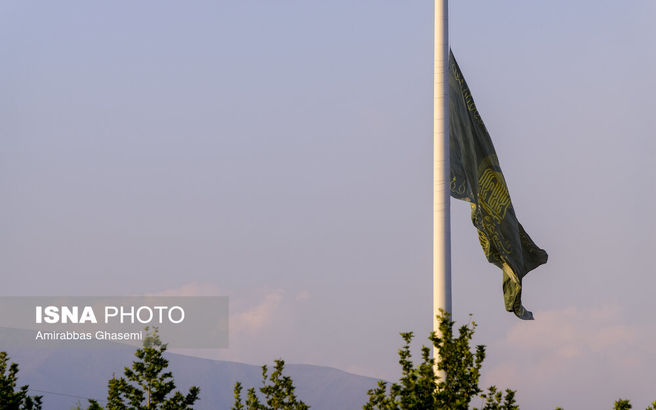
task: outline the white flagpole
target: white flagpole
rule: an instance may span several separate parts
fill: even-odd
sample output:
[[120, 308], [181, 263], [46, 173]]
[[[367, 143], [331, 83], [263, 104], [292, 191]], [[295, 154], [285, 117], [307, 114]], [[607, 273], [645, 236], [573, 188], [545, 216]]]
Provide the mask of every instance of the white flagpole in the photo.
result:
[[[450, 210], [450, 188], [449, 114], [448, 71], [449, 56], [448, 33], [448, 0], [435, 0], [434, 80], [434, 226], [433, 249], [433, 279], [434, 283], [433, 304], [433, 329], [439, 336], [439, 323], [435, 317], [441, 309], [452, 313], [451, 282]], [[433, 357], [438, 359], [438, 352], [435, 348]]]

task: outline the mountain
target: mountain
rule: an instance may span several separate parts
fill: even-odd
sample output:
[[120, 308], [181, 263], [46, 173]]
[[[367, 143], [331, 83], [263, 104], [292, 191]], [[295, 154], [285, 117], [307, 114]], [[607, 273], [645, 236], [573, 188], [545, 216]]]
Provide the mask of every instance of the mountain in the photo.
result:
[[[113, 375], [122, 376], [124, 367], [131, 365], [134, 359], [135, 347], [109, 344], [101, 348], [81, 347], [31, 348], [5, 349], [0, 346], [0, 350], [7, 350], [12, 361], [19, 364], [19, 385], [30, 384], [30, 393], [43, 395], [44, 409], [65, 410], [75, 406], [78, 401], [84, 406], [88, 405], [85, 398], [105, 399], [107, 391], [107, 382]], [[230, 409], [233, 402], [233, 388], [236, 381], [241, 381], [245, 389], [252, 386], [259, 387], [261, 383], [261, 367], [240, 363], [205, 359], [168, 353], [166, 355], [178, 389], [184, 392], [193, 384], [201, 388], [200, 399], [195, 407], [200, 410]], [[300, 364], [286, 364], [284, 373], [294, 378], [297, 396], [316, 410], [360, 409], [366, 400], [366, 391], [376, 385], [376, 379], [352, 374], [333, 368]]]

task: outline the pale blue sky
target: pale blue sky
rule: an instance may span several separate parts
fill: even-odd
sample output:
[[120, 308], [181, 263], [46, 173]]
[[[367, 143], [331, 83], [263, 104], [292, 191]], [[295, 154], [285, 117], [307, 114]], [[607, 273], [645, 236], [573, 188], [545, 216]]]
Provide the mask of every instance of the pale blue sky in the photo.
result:
[[[0, 265], [4, 295], [117, 295], [164, 292], [219, 293], [232, 297], [232, 347], [215, 357], [260, 364], [282, 355], [288, 361], [326, 365], [377, 377], [397, 376], [398, 331], [414, 330], [422, 342], [431, 327], [432, 131], [432, 1], [230, 1], [118, 1], [102, 4], [77, 1], [0, 3], [0, 227]], [[653, 399], [656, 275], [653, 267], [656, 135], [652, 101], [656, 86], [656, 3], [650, 0], [521, 2], [504, 0], [451, 2], [451, 43], [497, 149], [519, 219], [536, 242], [550, 253], [549, 263], [525, 277], [524, 303], [537, 316], [533, 323], [520, 322], [503, 309], [499, 270], [485, 261], [465, 203], [452, 201], [454, 312], [460, 322], [471, 312], [480, 325], [476, 341], [489, 345], [483, 383], [519, 389], [519, 403], [527, 408], [601, 408], [620, 396], [632, 397], [638, 409]]]

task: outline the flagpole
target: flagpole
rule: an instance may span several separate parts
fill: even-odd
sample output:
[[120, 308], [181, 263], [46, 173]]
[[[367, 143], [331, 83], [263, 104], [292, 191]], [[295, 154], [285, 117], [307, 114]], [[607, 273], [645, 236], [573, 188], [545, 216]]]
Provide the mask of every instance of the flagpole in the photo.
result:
[[[433, 280], [434, 284], [433, 301], [433, 329], [439, 336], [439, 322], [436, 317], [440, 309], [452, 313], [451, 280], [450, 209], [450, 187], [449, 115], [448, 72], [449, 53], [448, 36], [448, 0], [435, 0], [435, 29], [434, 52], [434, 218], [433, 247]], [[438, 359], [438, 352], [435, 348], [433, 357]]]

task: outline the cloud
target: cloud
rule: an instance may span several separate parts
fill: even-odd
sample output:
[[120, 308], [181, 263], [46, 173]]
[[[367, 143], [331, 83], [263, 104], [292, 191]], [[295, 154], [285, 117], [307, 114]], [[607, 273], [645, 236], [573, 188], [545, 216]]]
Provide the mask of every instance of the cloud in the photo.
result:
[[249, 307], [243, 311], [230, 316], [230, 321], [231, 331], [237, 336], [241, 337], [246, 335], [253, 336], [277, 320], [276, 315], [283, 300], [284, 291], [280, 290], [270, 290], [265, 295], [263, 299], [258, 304]]
[[614, 304], [592, 308], [570, 307], [536, 313], [536, 320], [531, 322], [516, 322], [502, 339], [488, 345], [488, 359], [483, 370], [483, 385], [496, 385], [502, 387], [510, 387], [531, 398], [534, 402], [520, 401], [521, 406], [529, 408], [560, 405], [566, 408], [593, 408], [597, 405], [607, 407], [610, 401], [622, 395], [640, 400], [649, 400], [653, 381], [652, 373], [656, 363], [651, 345], [656, 335], [656, 327], [650, 323], [630, 323], [621, 309]]
[[[231, 296], [230, 305], [230, 335], [252, 337], [279, 319], [276, 315], [283, 301], [285, 292], [280, 289], [271, 289], [250, 293], [246, 295], [230, 295], [231, 292], [222, 292], [221, 287], [211, 284], [194, 282], [184, 284], [179, 287], [151, 293], [146, 293], [145, 296], [223, 296], [227, 294]], [[298, 301], [310, 299], [309, 291], [302, 291], [295, 297]]]
[[580, 309], [573, 307], [558, 310], [536, 313], [537, 320], [527, 326], [523, 323], [519, 323], [512, 327], [505, 339], [505, 343], [518, 349], [528, 349], [541, 351], [548, 360], [572, 359], [586, 354], [604, 352], [615, 347], [636, 342], [638, 329], [633, 326], [623, 324], [619, 308], [615, 306], [606, 306], [601, 308], [591, 309]]
[[294, 305], [311, 297], [308, 291], [302, 291], [292, 298], [287, 297], [284, 289], [264, 289], [244, 291], [230, 291], [219, 286], [206, 283], [190, 282], [175, 288], [145, 294], [148, 296], [228, 296], [230, 313], [229, 320], [229, 347], [225, 349], [173, 349], [172, 351], [184, 354], [215, 359], [230, 360], [251, 363], [262, 363], [276, 356], [275, 350], [279, 350], [280, 340], [286, 339], [294, 325], [296, 309]]
[[[205, 283], [190, 282], [177, 287], [147, 294], [151, 296], [229, 296], [229, 344], [227, 349], [173, 349], [172, 352], [213, 359], [234, 361], [259, 365], [281, 357], [292, 362], [321, 362], [317, 357], [323, 358], [307, 340], [296, 336], [302, 332], [304, 314], [312, 297], [311, 293], [308, 289], [292, 290], [276, 288], [268, 288], [235, 290]], [[356, 369], [361, 373], [365, 373], [365, 369]]]
[[307, 290], [302, 290], [297, 294], [296, 299], [298, 301], [307, 301], [311, 299], [311, 293]]
[[228, 360], [256, 364], [261, 364], [276, 356], [273, 350], [278, 349], [279, 343], [272, 346], [268, 342], [289, 332], [289, 323], [293, 321], [293, 306], [288, 306], [295, 301], [285, 297], [285, 291], [281, 289], [262, 289], [255, 291], [243, 292], [227, 291], [218, 286], [205, 283], [191, 282], [177, 288], [146, 294], [150, 296], [228, 296], [230, 305], [229, 328], [229, 347], [225, 349], [172, 349], [171, 352], [213, 359]]
[[146, 293], [145, 296], [223, 296], [225, 295], [218, 286], [211, 284], [204, 283], [202, 284], [194, 281], [183, 285], [179, 287], [152, 293]]

